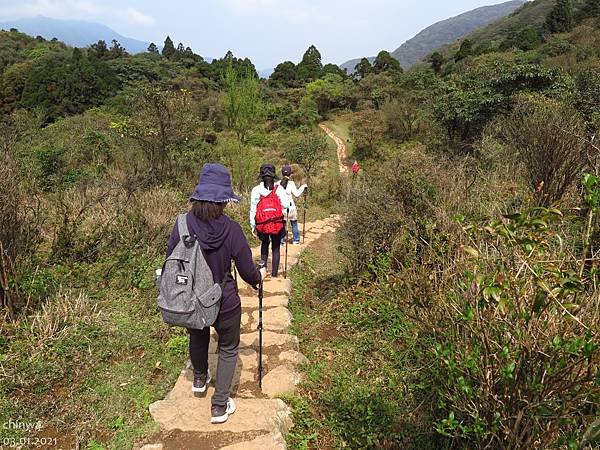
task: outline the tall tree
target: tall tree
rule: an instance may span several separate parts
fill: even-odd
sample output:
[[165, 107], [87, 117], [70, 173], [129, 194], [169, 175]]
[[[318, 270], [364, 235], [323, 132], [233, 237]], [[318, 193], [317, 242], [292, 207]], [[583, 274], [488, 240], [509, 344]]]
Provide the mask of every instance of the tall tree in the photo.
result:
[[185, 50], [185, 49], [184, 45], [180, 42], [177, 47], [177, 48], [176, 52], [178, 56], [182, 56], [184, 54]]
[[148, 47], [147, 51], [150, 53], [154, 54], [158, 54], [159, 52], [158, 48], [152, 41]]
[[298, 65], [298, 70], [299, 78], [305, 81], [311, 81], [316, 79], [320, 77], [323, 66], [320, 53], [318, 49], [313, 45], [311, 45], [304, 54], [302, 60]]
[[175, 55], [176, 51], [173, 42], [170, 37], [171, 36], [167, 36], [164, 42], [164, 44], [162, 52], [162, 56], [166, 57], [167, 58], [171, 58]]
[[226, 116], [229, 128], [235, 131], [236, 135], [241, 147], [245, 144], [248, 133], [260, 123], [264, 116], [265, 109], [261, 98], [260, 91], [259, 81], [254, 72], [248, 70], [240, 75], [231, 63], [227, 67], [224, 78], [226, 88], [224, 106]]
[[473, 54], [473, 44], [471, 40], [469, 39], [464, 39], [462, 42], [460, 47], [454, 58], [456, 63], [457, 62], [470, 56]]
[[388, 51], [382, 50], [377, 56], [373, 64], [373, 70], [375, 73], [392, 72], [403, 72], [402, 68], [398, 60], [392, 56]]
[[91, 45], [88, 54], [91, 58], [98, 60], [104, 60], [109, 59], [109, 50], [105, 40], [100, 40], [95, 43]]
[[293, 62], [289, 61], [285, 61], [277, 65], [274, 70], [269, 79], [270, 83], [274, 85], [278, 85], [288, 87], [296, 87], [298, 78], [297, 67]]
[[300, 165], [304, 170], [309, 181], [314, 170], [322, 161], [326, 159], [327, 141], [322, 133], [318, 133], [310, 131], [304, 133], [301, 139], [293, 145], [290, 145], [285, 153], [287, 159]]
[[574, 21], [573, 6], [571, 0], [557, 0], [557, 2], [553, 9], [549, 12], [546, 18], [546, 27], [549, 32], [554, 33], [559, 33], [568, 32], [572, 30], [574, 26]]
[[373, 71], [373, 67], [371, 63], [368, 58], [364, 57], [363, 57], [359, 63], [354, 67], [355, 71], [361, 79], [365, 77], [370, 73]]
[[445, 59], [442, 54], [436, 51], [430, 56], [429, 61], [433, 70], [436, 74], [439, 74], [445, 61]]
[[111, 47], [109, 53], [110, 51], [110, 57], [114, 59], [122, 57], [127, 55], [127, 53], [125, 49], [117, 40], [113, 39]]

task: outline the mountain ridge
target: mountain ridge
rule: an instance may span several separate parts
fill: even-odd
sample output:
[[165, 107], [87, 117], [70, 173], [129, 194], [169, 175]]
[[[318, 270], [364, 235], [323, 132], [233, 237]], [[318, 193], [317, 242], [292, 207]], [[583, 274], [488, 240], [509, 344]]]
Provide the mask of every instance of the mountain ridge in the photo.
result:
[[7, 30], [11, 28], [15, 28], [24, 33], [34, 37], [39, 35], [47, 39], [55, 38], [69, 45], [76, 47], [86, 47], [100, 40], [105, 40], [109, 46], [113, 39], [118, 41], [129, 53], [138, 53], [146, 51], [150, 43], [122, 35], [111, 28], [100, 23], [80, 20], [68, 20], [56, 19], [43, 16], [33, 17], [1, 22], [0, 28]]
[[[429, 54], [438, 48], [451, 43], [466, 36], [476, 30], [491, 24], [514, 12], [528, 2], [528, 0], [512, 0], [502, 3], [480, 7], [437, 22], [425, 28], [412, 38], [406, 41], [390, 54], [401, 62], [403, 69], [408, 69], [416, 64]], [[362, 58], [356, 58], [348, 61], [341, 65], [341, 69], [347, 69], [349, 73], [353, 72], [354, 68]], [[367, 57], [372, 62], [376, 57]]]

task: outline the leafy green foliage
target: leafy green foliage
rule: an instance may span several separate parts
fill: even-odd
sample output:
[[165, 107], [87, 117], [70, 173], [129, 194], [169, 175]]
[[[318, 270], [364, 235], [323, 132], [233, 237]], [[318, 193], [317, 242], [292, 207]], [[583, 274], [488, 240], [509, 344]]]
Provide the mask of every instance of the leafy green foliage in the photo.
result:
[[459, 49], [454, 58], [455, 62], [458, 62], [472, 55], [473, 53], [473, 44], [471, 40], [467, 39], [466, 39], [464, 40], [463, 40]]
[[578, 110], [582, 115], [585, 120], [589, 131], [593, 133], [600, 128], [600, 75], [597, 69], [592, 67], [588, 67], [579, 74], [576, 79], [576, 84], [575, 103]]
[[325, 115], [333, 108], [343, 108], [351, 103], [351, 97], [353, 90], [353, 84], [349, 79], [345, 79], [337, 74], [329, 74], [312, 82], [307, 85], [307, 94], [317, 103], [319, 114]]
[[362, 58], [358, 64], [354, 67], [354, 69], [356, 73], [361, 79], [368, 75], [368, 74], [372, 72], [373, 68], [372, 64], [371, 63], [368, 58]]
[[277, 65], [274, 70], [269, 79], [270, 83], [273, 85], [283, 87], [295, 87], [299, 85], [298, 74], [296, 66], [293, 62], [289, 61], [285, 61]]
[[455, 146], [465, 149], [479, 136], [485, 126], [493, 116], [511, 109], [512, 96], [520, 92], [540, 92], [552, 95], [571, 88], [559, 71], [545, 68], [534, 64], [520, 64], [493, 57], [489, 60], [484, 60], [482, 64], [472, 67], [462, 75], [452, 77], [444, 84], [439, 93], [440, 100], [434, 107], [435, 113], [446, 134], [447, 139]]
[[299, 79], [309, 82], [320, 77], [323, 67], [321, 59], [321, 55], [317, 48], [312, 44], [306, 51], [297, 67], [298, 75]]
[[326, 157], [327, 142], [324, 136], [317, 132], [307, 131], [302, 134], [300, 139], [290, 145], [287, 149], [285, 153], [286, 158], [290, 161], [299, 164], [304, 170], [309, 180], [314, 171], [318, 166]]
[[398, 60], [390, 55], [390, 53], [382, 49], [378, 54], [374, 61], [373, 66], [373, 73], [392, 72], [400, 73], [403, 71]]
[[378, 154], [377, 146], [383, 139], [386, 128], [385, 123], [383, 122], [381, 113], [374, 110], [366, 110], [356, 115], [352, 121], [350, 128], [350, 135], [355, 147], [355, 155], [358, 159], [375, 158]]
[[[576, 412], [585, 410], [587, 402], [597, 398], [598, 390], [593, 381], [596, 376], [593, 361], [599, 357], [597, 334], [591, 330], [589, 297], [585, 299], [585, 281], [573, 268], [573, 257], [549, 262], [562, 243], [557, 224], [564, 218], [560, 210], [536, 208], [522, 213], [509, 214], [478, 231], [472, 230], [471, 241], [481, 243], [476, 248], [463, 248], [468, 254], [461, 288], [446, 293], [447, 297], [439, 317], [448, 313], [455, 321], [446, 331], [438, 334], [438, 343], [432, 351], [440, 391], [438, 432], [459, 442], [471, 442], [478, 448], [490, 444], [500, 447], [508, 445], [531, 446], [534, 441], [546, 446], [559, 443], [557, 434], [570, 441], [573, 431], [585, 429], [586, 420]], [[483, 246], [492, 241], [496, 242], [493, 256]], [[555, 414], [559, 410], [569, 420], [562, 420]], [[546, 425], [550, 422], [552, 431]]]
[[135, 100], [136, 112], [134, 116], [112, 123], [111, 128], [118, 131], [123, 135], [135, 141], [148, 166], [148, 179], [156, 181], [163, 180], [173, 173], [174, 169], [173, 155], [190, 141], [196, 138], [200, 132], [198, 118], [192, 110], [189, 92], [183, 90], [178, 92], [168, 91], [154, 85], [146, 85], [141, 87]]
[[248, 72], [240, 75], [235, 70], [231, 64], [225, 73], [225, 81], [226, 89], [224, 107], [224, 111], [227, 118], [229, 128], [234, 130], [241, 145], [245, 143], [248, 133], [256, 127], [264, 118], [265, 112], [261, 97], [258, 79], [252, 73]]
[[445, 60], [444, 56], [440, 53], [436, 51], [430, 56], [429, 61], [433, 70], [436, 74], [440, 73]]
[[574, 26], [574, 18], [572, 0], [557, 0], [555, 7], [550, 12], [546, 18], [546, 28], [552, 33], [562, 33], [571, 31]]

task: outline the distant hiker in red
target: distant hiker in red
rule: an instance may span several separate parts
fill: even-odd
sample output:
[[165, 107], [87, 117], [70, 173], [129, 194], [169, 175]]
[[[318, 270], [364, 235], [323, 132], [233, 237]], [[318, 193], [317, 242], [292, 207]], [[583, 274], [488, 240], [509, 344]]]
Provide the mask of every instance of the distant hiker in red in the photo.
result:
[[357, 161], [354, 161], [354, 162], [351, 167], [351, 169], [354, 175], [358, 174], [360, 167]]
[[286, 198], [285, 190], [279, 183], [275, 183], [276, 174], [274, 165], [270, 164], [263, 164], [260, 169], [259, 177], [263, 181], [253, 188], [251, 194], [250, 211], [249, 218], [253, 235], [258, 237], [261, 241], [261, 260], [267, 263], [269, 252], [269, 245], [271, 244], [273, 254], [271, 276], [277, 278], [280, 261], [280, 246], [285, 233], [283, 221], [284, 219], [284, 212], [290, 206]]
[[[198, 241], [212, 275], [213, 281], [221, 285], [220, 309], [213, 325], [218, 335], [218, 361], [215, 388], [211, 403], [211, 423], [224, 423], [237, 407], [229, 395], [237, 363], [240, 338], [241, 304], [235, 280], [231, 272], [231, 263], [233, 259], [239, 274], [244, 281], [256, 288], [264, 275], [264, 268], [261, 272], [256, 268], [248, 242], [239, 224], [222, 213], [227, 204], [232, 202], [237, 203], [240, 199], [233, 192], [229, 171], [222, 164], [205, 164], [202, 169], [199, 182], [190, 198], [191, 209], [185, 217], [186, 227], [174, 226], [168, 243], [167, 257], [173, 253], [176, 247], [184, 237], [179, 234], [182, 227], [187, 234], [185, 237]], [[194, 372], [192, 391], [196, 393], [204, 393], [211, 381], [211, 374], [208, 367], [208, 358], [210, 335], [210, 326], [206, 326], [201, 329], [188, 329], [189, 337], [189, 353]]]

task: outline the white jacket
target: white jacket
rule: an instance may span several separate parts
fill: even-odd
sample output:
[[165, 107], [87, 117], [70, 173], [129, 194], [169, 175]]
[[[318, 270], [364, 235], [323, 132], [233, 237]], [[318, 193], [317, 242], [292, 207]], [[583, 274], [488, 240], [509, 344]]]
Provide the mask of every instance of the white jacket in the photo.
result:
[[[295, 182], [291, 180], [288, 180], [287, 186], [284, 190], [282, 186], [281, 188], [284, 193], [284, 198], [285, 204], [289, 205], [289, 209], [286, 216], [286, 211], [284, 207], [284, 215], [286, 219], [293, 221], [297, 220], [297, 209], [293, 197], [300, 197], [304, 192], [308, 185], [304, 184], [299, 188], [297, 188]], [[282, 206], [284, 203], [282, 200]]]

